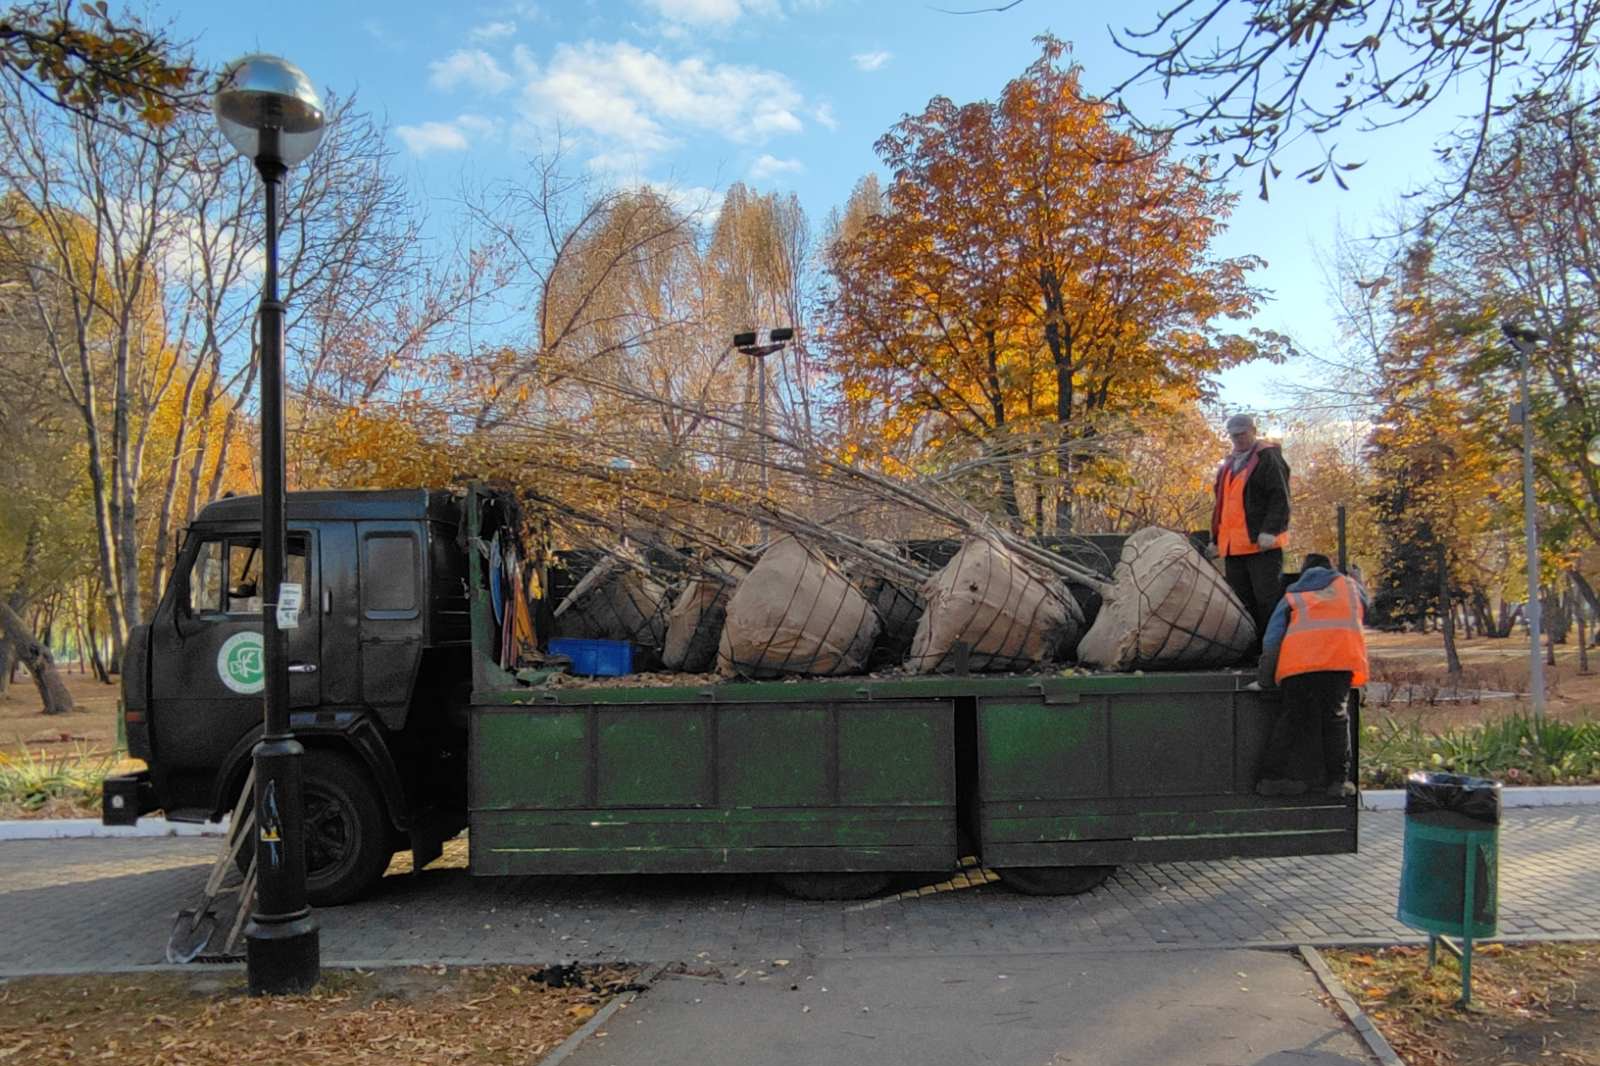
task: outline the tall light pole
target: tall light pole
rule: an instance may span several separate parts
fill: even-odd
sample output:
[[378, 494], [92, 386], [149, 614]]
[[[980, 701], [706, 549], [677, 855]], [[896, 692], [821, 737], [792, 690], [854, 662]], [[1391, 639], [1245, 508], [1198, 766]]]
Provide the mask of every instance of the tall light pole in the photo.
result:
[[[304, 992], [316, 985], [320, 975], [319, 928], [307, 902], [301, 757], [303, 749], [290, 730], [286, 645], [277, 614], [286, 570], [286, 512], [283, 395], [284, 306], [278, 295], [278, 225], [282, 183], [288, 168], [305, 159], [321, 141], [325, 119], [319, 95], [301, 69], [278, 57], [252, 53], [226, 67], [212, 104], [216, 120], [227, 141], [255, 164], [265, 191], [265, 270], [259, 314], [261, 346], [261, 415], [264, 689], [264, 734], [254, 750], [257, 891], [254, 911], [246, 930], [248, 985], [253, 995]], [[292, 611], [283, 621], [292, 626], [296, 621]]]
[[1512, 415], [1521, 422], [1523, 439], [1523, 477], [1526, 559], [1528, 594], [1527, 614], [1530, 639], [1530, 690], [1535, 728], [1542, 724], [1545, 698], [1544, 665], [1540, 649], [1541, 611], [1539, 572], [1539, 552], [1533, 460], [1533, 431], [1530, 413], [1530, 372], [1532, 351], [1541, 340], [1538, 333], [1524, 326], [1508, 322], [1502, 324], [1502, 331], [1519, 354], [1520, 401]]
[[[756, 359], [758, 367], [758, 396], [759, 460], [762, 495], [764, 503], [769, 494], [769, 472], [767, 462], [767, 395], [765, 361], [766, 356], [780, 351], [792, 341], [794, 333], [793, 327], [781, 327], [763, 331], [751, 331], [734, 334], [733, 344], [741, 353]], [[761, 332], [767, 332], [767, 343], [758, 343]], [[767, 524], [762, 522], [763, 539], [767, 539]]]

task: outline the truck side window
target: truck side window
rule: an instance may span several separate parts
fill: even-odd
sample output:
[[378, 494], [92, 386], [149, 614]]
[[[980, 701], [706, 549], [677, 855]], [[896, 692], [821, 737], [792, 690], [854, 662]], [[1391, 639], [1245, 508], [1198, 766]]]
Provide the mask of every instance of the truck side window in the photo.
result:
[[192, 568], [188, 585], [189, 607], [190, 614], [195, 616], [222, 612], [222, 589], [224, 576], [223, 557], [223, 541], [209, 540], [202, 543]]
[[[259, 536], [231, 536], [227, 543], [227, 592], [226, 612], [231, 615], [259, 615], [262, 609], [262, 576], [263, 562]], [[304, 590], [306, 580], [307, 541], [305, 537], [291, 535], [287, 540], [285, 581], [300, 584]]]
[[363, 609], [369, 617], [404, 617], [416, 613], [418, 606], [417, 573], [419, 568], [416, 537], [410, 532], [374, 532], [364, 535], [361, 586]]

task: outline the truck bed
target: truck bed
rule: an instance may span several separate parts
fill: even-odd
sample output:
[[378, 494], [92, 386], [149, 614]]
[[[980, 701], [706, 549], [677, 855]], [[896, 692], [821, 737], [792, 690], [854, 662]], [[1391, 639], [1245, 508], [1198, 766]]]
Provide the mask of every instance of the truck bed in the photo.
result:
[[992, 867], [1048, 867], [1355, 851], [1356, 802], [1320, 797], [1262, 798], [1253, 794], [1257, 765], [1276, 706], [1276, 694], [1247, 691], [1251, 673], [1214, 671], [1201, 673], [811, 680], [638, 687], [507, 688], [476, 693], [471, 711], [470, 808], [473, 870], [478, 873], [773, 871], [817, 872], [954, 869], [968, 855]]

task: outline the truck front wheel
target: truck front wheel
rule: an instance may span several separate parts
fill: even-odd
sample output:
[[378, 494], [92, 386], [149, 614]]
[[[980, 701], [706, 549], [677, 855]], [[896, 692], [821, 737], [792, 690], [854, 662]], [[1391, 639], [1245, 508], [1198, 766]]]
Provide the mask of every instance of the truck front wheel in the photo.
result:
[[1032, 895], [1074, 895], [1088, 892], [1105, 882], [1117, 870], [1115, 866], [1103, 865], [1099, 866], [1063, 866], [1059, 867], [1001, 868], [996, 871], [1004, 883], [1022, 893]]
[[341, 753], [313, 748], [305, 752], [303, 768], [303, 800], [308, 902], [317, 907], [337, 906], [362, 897], [378, 883], [391, 857], [388, 822], [374, 784], [360, 763]]

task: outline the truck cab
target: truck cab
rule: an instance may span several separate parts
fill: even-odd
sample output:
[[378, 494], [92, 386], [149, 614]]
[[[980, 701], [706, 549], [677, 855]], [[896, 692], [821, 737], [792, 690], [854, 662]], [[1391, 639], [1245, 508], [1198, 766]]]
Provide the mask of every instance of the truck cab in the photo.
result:
[[[305, 747], [308, 889], [313, 905], [330, 905], [355, 897], [377, 879], [394, 851], [412, 846], [426, 862], [465, 822], [465, 748], [471, 636], [461, 494], [420, 490], [291, 493], [287, 498], [287, 581], [302, 585], [299, 625], [286, 631], [292, 729]], [[263, 731], [261, 500], [253, 496], [224, 498], [207, 506], [189, 529], [169, 583], [151, 619], [132, 633], [123, 674], [123, 703], [129, 753], [147, 763], [148, 771], [107, 784], [107, 821], [126, 821], [159, 808], [170, 821], [212, 821], [233, 808], [249, 772], [252, 749]]]

